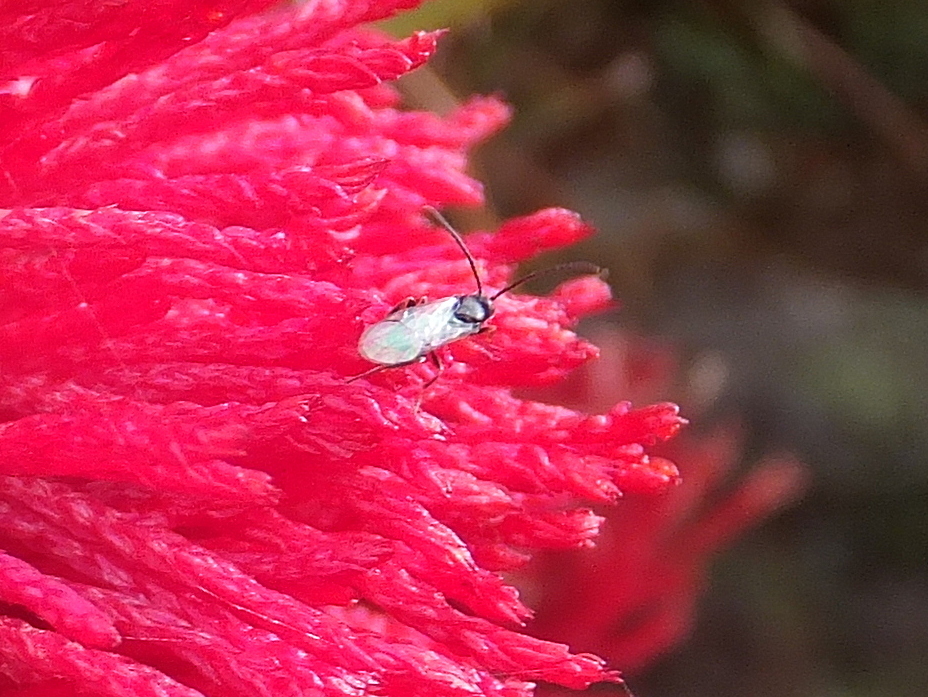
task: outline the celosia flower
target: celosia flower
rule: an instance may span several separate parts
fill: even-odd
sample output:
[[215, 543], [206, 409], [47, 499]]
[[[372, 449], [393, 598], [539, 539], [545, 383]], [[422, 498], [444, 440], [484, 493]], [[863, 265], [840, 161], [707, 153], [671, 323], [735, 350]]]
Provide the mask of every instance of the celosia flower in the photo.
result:
[[[608, 289], [595, 277], [570, 281], [548, 298], [515, 295], [499, 298], [494, 333], [450, 347], [451, 365], [428, 391], [429, 366], [404, 367], [347, 383], [367, 367], [356, 352], [359, 333], [405, 295], [440, 297], [474, 290], [469, 267], [452, 241], [422, 217], [423, 205], [480, 204], [481, 188], [464, 173], [467, 149], [505, 123], [508, 110], [494, 99], [473, 99], [448, 117], [402, 110], [388, 82], [422, 64], [436, 48], [436, 33], [392, 41], [358, 25], [389, 15], [414, 0], [324, 0], [261, 15], [263, 0], [17, 1], [0, 6], [0, 597], [0, 691], [34, 695], [364, 695], [522, 695], [539, 679], [576, 688], [617, 677], [597, 658], [522, 633], [529, 611], [500, 576], [540, 550], [590, 545], [601, 519], [584, 506], [613, 501], [620, 492], [660, 492], [677, 477], [672, 464], [647, 455], [646, 446], [674, 434], [681, 422], [672, 404], [593, 415], [514, 398], [511, 387], [554, 381], [596, 353], [569, 330], [578, 317], [608, 304]], [[468, 239], [489, 289], [503, 286], [519, 261], [586, 236], [591, 231], [568, 211], [546, 210]]]
[[[620, 505], [601, 509], [605, 522], [595, 548], [540, 554], [521, 573], [538, 609], [530, 630], [539, 636], [556, 637], [577, 649], [597, 653], [631, 674], [642, 670], [682, 640], [690, 629], [711, 557], [747, 529], [793, 501], [803, 491], [807, 476], [806, 470], [789, 454], [769, 455], [738, 476], [732, 475], [741, 455], [741, 439], [737, 429], [726, 425], [698, 437], [688, 432], [657, 449], [679, 463], [684, 481], [664, 496], [629, 495]], [[602, 360], [587, 365], [559, 386], [558, 393], [572, 403], [600, 404], [621, 395], [648, 398], [655, 393], [667, 393], [678, 370], [673, 352], [614, 329], [599, 329], [594, 336], [602, 351]], [[545, 695], [570, 694], [549, 685]]]

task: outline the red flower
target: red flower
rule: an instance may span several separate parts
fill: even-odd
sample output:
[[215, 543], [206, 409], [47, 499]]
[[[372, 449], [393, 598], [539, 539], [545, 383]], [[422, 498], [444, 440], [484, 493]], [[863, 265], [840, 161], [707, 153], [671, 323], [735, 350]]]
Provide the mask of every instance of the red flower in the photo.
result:
[[[361, 331], [403, 297], [474, 292], [470, 269], [453, 241], [422, 218], [423, 205], [480, 204], [481, 187], [464, 173], [467, 149], [505, 123], [508, 110], [494, 99], [474, 99], [448, 117], [400, 110], [388, 82], [422, 64], [434, 51], [437, 35], [423, 33], [395, 42], [357, 27], [415, 1], [324, 0], [257, 17], [262, 0], [18, 2], [0, 8], [0, 490], [0, 690], [33, 695], [522, 695], [539, 679], [575, 688], [616, 677], [598, 659], [519, 632], [530, 612], [498, 574], [523, 564], [535, 550], [589, 545], [601, 521], [582, 502], [610, 503], [621, 492], [659, 492], [677, 477], [672, 464], [648, 457], [646, 446], [672, 435], [682, 423], [672, 404], [631, 411], [625, 404], [595, 416], [514, 398], [510, 387], [554, 381], [596, 353], [569, 330], [578, 317], [608, 304], [608, 289], [595, 277], [568, 282], [549, 299], [512, 294], [498, 299], [493, 334], [450, 346], [451, 365], [427, 392], [428, 365], [389, 370], [352, 383], [345, 380], [369, 367], [356, 352]], [[504, 286], [519, 261], [584, 237], [591, 231], [570, 212], [550, 209], [467, 239], [489, 289]]]
[[[804, 489], [808, 472], [790, 455], [769, 455], [735, 478], [732, 473], [741, 456], [741, 439], [736, 428], [726, 425], [698, 437], [689, 432], [656, 449], [679, 463], [683, 476], [681, 484], [662, 496], [630, 495], [618, 506], [600, 509], [606, 521], [594, 548], [541, 554], [520, 574], [538, 609], [531, 629], [535, 634], [568, 642], [576, 650], [593, 651], [629, 673], [639, 672], [686, 637], [690, 628], [711, 557], [747, 529], [793, 501]], [[666, 393], [678, 372], [674, 355], [666, 349], [613, 329], [600, 329], [595, 337], [603, 352], [602, 359], [573, 374], [558, 390], [565, 400], [595, 405], [617, 398], [617, 394], [648, 399], [655, 393]], [[545, 694], [568, 694], [567, 690], [550, 689]]]

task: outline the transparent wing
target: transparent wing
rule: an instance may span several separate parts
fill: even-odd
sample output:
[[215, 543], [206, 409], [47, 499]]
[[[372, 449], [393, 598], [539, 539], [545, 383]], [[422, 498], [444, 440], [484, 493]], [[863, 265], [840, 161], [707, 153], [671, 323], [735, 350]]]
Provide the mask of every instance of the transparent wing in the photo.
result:
[[359, 341], [358, 349], [360, 354], [369, 361], [383, 365], [398, 365], [414, 361], [426, 352], [422, 338], [416, 335], [415, 331], [406, 326], [400, 321], [389, 318], [366, 328]]
[[450, 297], [430, 303], [409, 308], [403, 311], [400, 321], [423, 340], [423, 353], [428, 352], [474, 333], [479, 329], [479, 325], [463, 323], [454, 318], [454, 311], [460, 300], [456, 297]]

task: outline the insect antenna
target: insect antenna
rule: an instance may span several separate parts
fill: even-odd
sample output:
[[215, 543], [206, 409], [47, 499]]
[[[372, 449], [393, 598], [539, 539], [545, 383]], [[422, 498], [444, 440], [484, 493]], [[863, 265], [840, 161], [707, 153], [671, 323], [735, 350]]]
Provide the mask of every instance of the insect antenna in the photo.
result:
[[488, 300], [492, 301], [504, 294], [511, 291], [532, 279], [555, 272], [567, 270], [575, 271], [579, 273], [599, 275], [602, 279], [607, 275], [608, 270], [591, 263], [579, 261], [560, 264], [530, 273], [513, 282], [491, 296]]
[[481, 280], [479, 276], [474, 258], [466, 246], [462, 237], [439, 211], [431, 206], [425, 206], [424, 211], [438, 224], [451, 234], [451, 235], [465, 255], [471, 268], [476, 281], [478, 295], [483, 296], [483, 289]]

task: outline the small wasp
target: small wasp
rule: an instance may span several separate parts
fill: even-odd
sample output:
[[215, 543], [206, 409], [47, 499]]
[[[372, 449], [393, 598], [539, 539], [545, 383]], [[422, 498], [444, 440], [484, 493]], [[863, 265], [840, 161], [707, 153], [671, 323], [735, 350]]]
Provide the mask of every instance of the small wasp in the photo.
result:
[[[358, 348], [360, 355], [377, 366], [347, 380], [350, 382], [385, 369], [417, 363], [431, 357], [440, 373], [443, 367], [435, 350], [448, 344], [489, 329], [485, 324], [492, 316], [496, 299], [539, 275], [566, 269], [602, 275], [603, 269], [585, 262], [567, 263], [530, 273], [489, 296], [485, 294], [475, 261], [460, 235], [436, 209], [427, 206], [424, 210], [451, 235], [466, 257], [474, 276], [477, 288], [477, 293], [453, 296], [432, 301], [409, 298], [398, 305], [382, 320], [366, 328], [359, 339]], [[437, 380], [437, 375], [426, 386]]]

